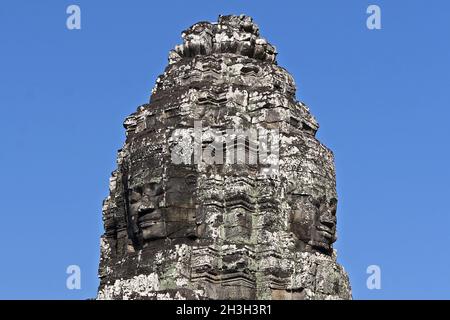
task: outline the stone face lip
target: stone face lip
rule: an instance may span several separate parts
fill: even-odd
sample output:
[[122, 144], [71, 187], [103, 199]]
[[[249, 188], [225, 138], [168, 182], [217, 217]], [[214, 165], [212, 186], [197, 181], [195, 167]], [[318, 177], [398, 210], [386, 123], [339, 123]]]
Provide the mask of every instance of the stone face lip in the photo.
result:
[[169, 53], [169, 63], [162, 75], [158, 77], [149, 102], [125, 119], [126, 141], [117, 158], [118, 165], [110, 179], [110, 192], [103, 204], [104, 233], [101, 239], [98, 299], [352, 299], [348, 275], [337, 262], [333, 244], [336, 239], [337, 196], [333, 153], [315, 138], [319, 125], [306, 106], [295, 98], [296, 89], [293, 77], [276, 63], [276, 49], [259, 35], [259, 28], [249, 16], [220, 16], [217, 23], [199, 22], [182, 33], [183, 43]]

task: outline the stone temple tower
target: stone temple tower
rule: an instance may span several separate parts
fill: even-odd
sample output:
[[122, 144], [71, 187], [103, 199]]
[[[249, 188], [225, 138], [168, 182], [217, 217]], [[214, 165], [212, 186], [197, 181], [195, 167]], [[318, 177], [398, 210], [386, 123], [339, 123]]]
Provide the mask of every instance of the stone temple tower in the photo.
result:
[[318, 124], [304, 103], [296, 101], [294, 80], [288, 72], [276, 63], [276, 48], [259, 36], [259, 29], [249, 16], [220, 16], [217, 23], [199, 22], [182, 33], [183, 43], [170, 52], [168, 66], [156, 82], [149, 103], [141, 106], [125, 120], [126, 142], [118, 153], [117, 166], [110, 179], [110, 193], [103, 205], [104, 234], [101, 239], [100, 282], [97, 299], [351, 299], [351, 291], [347, 274], [337, 262], [332, 245], [336, 239], [336, 219], [337, 201], [333, 153], [315, 138]]

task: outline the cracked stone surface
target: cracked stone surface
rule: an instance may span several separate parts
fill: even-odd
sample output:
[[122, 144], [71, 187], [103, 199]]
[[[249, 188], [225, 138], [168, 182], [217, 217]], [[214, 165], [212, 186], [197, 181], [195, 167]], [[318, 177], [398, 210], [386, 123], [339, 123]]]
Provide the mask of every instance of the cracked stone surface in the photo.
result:
[[[249, 16], [220, 16], [217, 23], [203, 22], [197, 23], [182, 33], [183, 43], [169, 52], [169, 62], [163, 74], [158, 77], [149, 102], [141, 106], [125, 120], [126, 142], [118, 153], [117, 166], [110, 179], [110, 192], [103, 205], [104, 234], [101, 239], [100, 282], [97, 299], [352, 299], [348, 275], [336, 260], [336, 253], [332, 246], [336, 239], [337, 196], [333, 153], [315, 138], [319, 126], [306, 105], [295, 99], [296, 88], [293, 77], [276, 63], [276, 48], [259, 36], [259, 29]], [[230, 157], [235, 162], [192, 161], [192, 153], [176, 153], [182, 160], [174, 161], [175, 150], [199, 150], [204, 155], [209, 153], [214, 159]], [[258, 143], [239, 138], [239, 132], [254, 130], [260, 133]], [[267, 157], [255, 162], [250, 160], [251, 150], [258, 156], [269, 150]], [[195, 125], [200, 121], [201, 142], [195, 144]], [[237, 150], [245, 150], [246, 156], [239, 162]], [[265, 136], [265, 132], [277, 132], [276, 136]]]

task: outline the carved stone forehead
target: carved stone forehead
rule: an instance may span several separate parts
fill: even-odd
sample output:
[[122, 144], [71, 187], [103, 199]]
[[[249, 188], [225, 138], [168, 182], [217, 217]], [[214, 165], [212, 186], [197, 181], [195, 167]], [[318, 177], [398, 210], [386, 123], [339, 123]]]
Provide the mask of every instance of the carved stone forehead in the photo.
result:
[[143, 185], [152, 183], [161, 184], [163, 183], [163, 173], [162, 168], [140, 168], [136, 170], [131, 170], [128, 176], [128, 188], [132, 188]]
[[169, 184], [173, 185], [177, 183], [189, 185], [197, 185], [198, 175], [199, 175], [197, 170], [194, 166], [176, 165], [168, 163], [158, 167], [151, 167], [146, 165], [146, 162], [142, 163], [136, 163], [131, 166], [128, 176], [128, 186], [131, 188], [136, 186], [140, 186], [144, 184], [154, 183], [163, 184]]

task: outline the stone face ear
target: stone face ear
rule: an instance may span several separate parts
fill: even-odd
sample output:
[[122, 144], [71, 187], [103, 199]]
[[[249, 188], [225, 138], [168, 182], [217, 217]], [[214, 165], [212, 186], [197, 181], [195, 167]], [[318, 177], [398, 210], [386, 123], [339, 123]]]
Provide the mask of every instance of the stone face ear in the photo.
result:
[[183, 32], [183, 43], [169, 53], [169, 64], [162, 75], [158, 77], [149, 102], [141, 106], [125, 120], [126, 141], [117, 158], [118, 167], [110, 178], [110, 193], [103, 203], [103, 219], [105, 230], [101, 243], [99, 299], [351, 299], [351, 292], [347, 274], [336, 261], [332, 245], [336, 238], [336, 214], [337, 206], [333, 155], [315, 136], [319, 126], [307, 107], [295, 98], [296, 89], [293, 77], [276, 63], [276, 48], [259, 36], [259, 29], [250, 16], [220, 16], [217, 23], [199, 22]]

